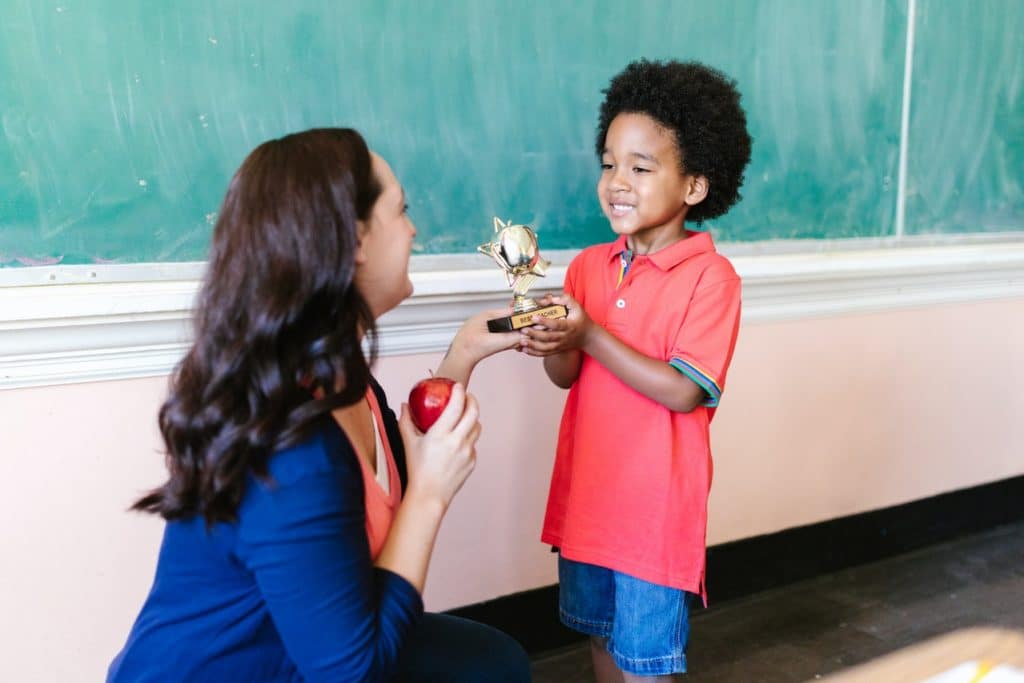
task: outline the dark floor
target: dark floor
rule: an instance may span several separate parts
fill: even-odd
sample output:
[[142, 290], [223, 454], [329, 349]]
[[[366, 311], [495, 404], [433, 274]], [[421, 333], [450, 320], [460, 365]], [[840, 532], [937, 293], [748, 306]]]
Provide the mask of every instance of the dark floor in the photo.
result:
[[[948, 543], [743, 598], [696, 612], [692, 615], [688, 683], [785, 683], [811, 680], [942, 633], [967, 626], [990, 625], [1024, 629], [1024, 523], [1018, 523]], [[535, 683], [573, 683], [593, 680], [587, 644], [539, 656], [534, 659]]]

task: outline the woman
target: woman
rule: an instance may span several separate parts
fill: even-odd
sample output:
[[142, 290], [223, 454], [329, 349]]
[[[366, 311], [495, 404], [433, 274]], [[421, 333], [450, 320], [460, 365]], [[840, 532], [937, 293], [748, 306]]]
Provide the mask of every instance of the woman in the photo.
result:
[[158, 419], [167, 449], [168, 481], [135, 503], [135, 509], [162, 515], [167, 521], [153, 588], [123, 648], [110, 666], [108, 681], [529, 680], [529, 663], [516, 641], [491, 628], [443, 615], [424, 615], [421, 597], [434, 540], [448, 505], [473, 468], [479, 428], [477, 401], [462, 388], [478, 360], [518, 343], [518, 334], [488, 334], [484, 321], [498, 311], [483, 312], [463, 325], [436, 374], [460, 381], [438, 422], [423, 434], [414, 427], [405, 404], [397, 422], [370, 370], [375, 354], [375, 320], [411, 294], [408, 263], [415, 228], [406, 213], [405, 194], [385, 160], [369, 151], [357, 131], [319, 128], [265, 143], [248, 156], [230, 183], [214, 232], [208, 269], [197, 303], [194, 344], [176, 372]]

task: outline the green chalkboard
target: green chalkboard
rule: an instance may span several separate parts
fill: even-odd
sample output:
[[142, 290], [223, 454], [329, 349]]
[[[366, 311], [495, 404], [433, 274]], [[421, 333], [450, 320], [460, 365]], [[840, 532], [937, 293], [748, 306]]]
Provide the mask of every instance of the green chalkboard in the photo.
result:
[[1024, 229], [1024, 3], [1019, 0], [986, 0], [982, 2], [950, 2], [946, 0], [917, 0], [910, 127], [908, 136], [907, 233], [1012, 231]]
[[[202, 261], [226, 182], [248, 151], [267, 138], [314, 126], [356, 126], [391, 163], [407, 189], [421, 253], [467, 253], [490, 235], [493, 214], [536, 226], [544, 249], [574, 248], [610, 237], [593, 193], [599, 168], [592, 150], [597, 107], [609, 78], [635, 57], [699, 59], [731, 73], [743, 92], [756, 145], [741, 204], [711, 227], [720, 240], [813, 239], [894, 234], [908, 12], [905, 0], [671, 0], [567, 2], [544, 0], [396, 0], [255, 2], [247, 0], [153, 2], [97, 0], [85, 3], [6, 0], [0, 30], [0, 265]], [[924, 9], [915, 61], [934, 79], [960, 64], [944, 45], [947, 30], [976, 22], [975, 5], [988, 7], [975, 30], [992, 35], [962, 43], [963, 54], [983, 66], [1010, 70], [979, 85], [968, 80], [939, 83], [925, 95], [914, 89], [914, 151], [932, 156], [910, 164], [921, 202], [945, 191], [928, 174], [941, 167], [969, 168], [963, 148], [928, 144], [929, 126], [953, 121], [953, 107], [963, 100], [977, 113], [976, 97], [1003, 96], [986, 156], [971, 171], [977, 191], [965, 217], [937, 225], [917, 204], [906, 220], [918, 232], [973, 229], [975, 213], [1020, 213], [1020, 49], [1016, 33], [997, 16], [1009, 12], [1019, 28], [1019, 2], [917, 1]], [[1018, 184], [1003, 179], [997, 162], [1007, 163]], [[1016, 187], [1016, 201], [1000, 197]]]

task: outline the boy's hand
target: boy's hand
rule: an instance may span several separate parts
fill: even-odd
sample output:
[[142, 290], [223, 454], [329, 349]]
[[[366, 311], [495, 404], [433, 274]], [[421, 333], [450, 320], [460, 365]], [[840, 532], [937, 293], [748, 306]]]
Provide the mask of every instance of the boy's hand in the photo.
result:
[[570, 296], [564, 293], [559, 295], [546, 295], [539, 303], [543, 306], [554, 304], [565, 305], [568, 309], [568, 317], [561, 319], [551, 319], [535, 316], [536, 324], [520, 330], [521, 338], [519, 349], [528, 355], [541, 357], [583, 348], [593, 327], [593, 322], [586, 313], [581, 305]]

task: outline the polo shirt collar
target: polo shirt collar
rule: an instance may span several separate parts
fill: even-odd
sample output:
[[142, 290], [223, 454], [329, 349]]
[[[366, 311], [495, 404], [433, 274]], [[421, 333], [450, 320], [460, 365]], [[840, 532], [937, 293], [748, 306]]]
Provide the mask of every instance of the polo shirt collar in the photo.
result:
[[[710, 233], [687, 230], [687, 238], [683, 239], [668, 247], [650, 255], [649, 258], [659, 269], [667, 271], [692, 256], [703, 253], [714, 252], [715, 248]], [[628, 248], [626, 235], [620, 235], [616, 241], [612, 243], [608, 259], [617, 258]]]

